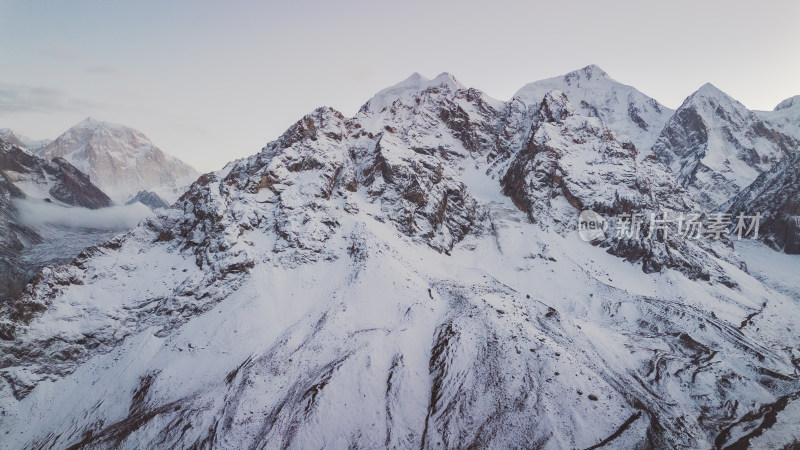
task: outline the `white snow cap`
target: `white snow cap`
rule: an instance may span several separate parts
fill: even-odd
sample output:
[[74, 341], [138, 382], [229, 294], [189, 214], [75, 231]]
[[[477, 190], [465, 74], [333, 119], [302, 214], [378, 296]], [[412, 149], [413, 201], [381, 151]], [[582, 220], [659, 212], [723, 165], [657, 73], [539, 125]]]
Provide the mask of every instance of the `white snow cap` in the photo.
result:
[[714, 97], [718, 97], [723, 96], [721, 97], [729, 98], [729, 96], [721, 90], [709, 82], [701, 86], [692, 96], [698, 95], [703, 96]]
[[605, 71], [595, 64], [592, 64], [580, 69], [572, 71], [562, 76], [555, 77], [528, 83], [517, 91], [514, 96], [528, 102], [541, 100], [544, 92], [560, 88], [573, 87], [579, 88], [588, 82], [590, 86], [595, 83], [608, 83], [610, 88], [610, 84], [620, 84], [607, 75]]
[[789, 109], [791, 108], [800, 109], [800, 95], [797, 95], [784, 100], [777, 105], [774, 109], [774, 111]]
[[681, 108], [688, 106], [704, 107], [710, 104], [713, 108], [716, 105], [723, 105], [737, 111], [746, 116], [746, 107], [717, 87], [710, 83], [705, 83], [687, 98], [684, 102]]
[[598, 66], [594, 64], [591, 64], [583, 68], [572, 72], [564, 76], [566, 77], [564, 78], [572, 76], [572, 77], [579, 76], [587, 80], [597, 79], [604, 78], [610, 78], [606, 72]]
[[429, 79], [415, 72], [413, 74], [401, 82], [380, 91], [367, 102], [366, 106], [372, 111], [379, 112], [384, 108], [389, 106], [395, 101], [399, 99], [410, 98], [418, 93], [430, 88], [437, 87], [443, 87], [449, 90], [454, 90], [463, 89], [464, 87], [451, 73], [443, 72], [433, 79]]
[[[120, 124], [109, 122], [101, 121], [89, 116], [84, 119], [73, 126], [71, 129], [95, 129], [103, 128], [121, 130], [128, 130], [140, 134], [142, 134], [138, 131]], [[145, 139], [150, 140], [145, 137]]]
[[681, 108], [688, 106], [695, 106], [699, 108], [708, 107], [724, 106], [729, 111], [735, 111], [743, 117], [749, 116], [750, 112], [744, 105], [726, 93], [710, 83], [706, 83], [687, 98]]

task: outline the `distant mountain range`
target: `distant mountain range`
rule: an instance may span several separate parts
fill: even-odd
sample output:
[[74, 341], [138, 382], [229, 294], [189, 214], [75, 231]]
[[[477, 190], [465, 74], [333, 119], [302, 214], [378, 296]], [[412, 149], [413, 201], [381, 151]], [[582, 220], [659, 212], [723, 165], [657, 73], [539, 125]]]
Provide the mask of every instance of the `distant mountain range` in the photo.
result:
[[134, 197], [140, 190], [151, 190], [160, 192], [174, 200], [181, 194], [180, 189], [186, 186], [197, 178], [197, 172], [187, 164], [160, 150], [142, 133], [129, 127], [87, 118], [77, 124], [37, 151], [39, 155], [47, 159], [59, 157], [64, 158], [89, 176], [102, 189], [118, 202], [123, 203]]
[[[110, 222], [99, 221], [95, 224], [79, 219], [87, 214], [85, 208], [93, 210], [110, 207], [114, 202], [105, 192], [112, 193], [117, 203], [142, 203], [151, 209], [169, 207], [168, 203], [157, 194], [146, 189], [158, 191], [174, 201], [197, 175], [190, 167], [153, 146], [144, 135], [127, 127], [86, 119], [53, 141], [29, 139], [9, 129], [0, 129], [0, 174], [3, 178], [3, 203], [0, 207], [0, 254], [4, 255], [0, 268], [0, 299], [17, 294], [28, 279], [47, 264], [70, 262], [83, 248], [103, 241], [133, 225], [146, 215], [141, 209], [110, 209], [95, 216], [111, 218]], [[44, 221], [27, 215], [32, 216], [45, 215], [48, 219]]]

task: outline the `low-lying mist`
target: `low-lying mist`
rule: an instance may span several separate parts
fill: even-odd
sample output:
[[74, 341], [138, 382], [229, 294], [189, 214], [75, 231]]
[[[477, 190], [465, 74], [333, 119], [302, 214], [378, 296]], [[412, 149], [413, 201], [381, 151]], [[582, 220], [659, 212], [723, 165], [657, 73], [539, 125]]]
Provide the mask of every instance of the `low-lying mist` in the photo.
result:
[[138, 202], [131, 205], [113, 206], [94, 210], [80, 207], [69, 207], [32, 199], [15, 200], [15, 206], [18, 210], [21, 221], [30, 226], [43, 226], [47, 225], [74, 228], [89, 228], [103, 230], [120, 230], [133, 228], [142, 220], [153, 213], [148, 207]]

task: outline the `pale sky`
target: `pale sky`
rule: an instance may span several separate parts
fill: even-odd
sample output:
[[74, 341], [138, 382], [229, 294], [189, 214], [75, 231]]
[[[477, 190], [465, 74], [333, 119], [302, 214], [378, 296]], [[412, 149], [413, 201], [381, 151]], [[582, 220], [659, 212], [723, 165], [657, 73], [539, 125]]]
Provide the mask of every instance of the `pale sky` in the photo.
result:
[[800, 93], [800, 1], [744, 1], [490, 1], [296, 1], [280, 3], [245, 1], [80, 1], [0, 0], [0, 128], [8, 127], [32, 138], [53, 138], [87, 116], [131, 126], [147, 134], [157, 146], [204, 171], [216, 170], [230, 160], [253, 154], [305, 114], [320, 106], [331, 106], [350, 116], [377, 91], [400, 81], [416, 71], [430, 78], [447, 70], [466, 86], [477, 87], [493, 97], [507, 101], [525, 83], [562, 74], [595, 63], [620, 82], [630, 84], [673, 109], [704, 83], [710, 82], [752, 109], [773, 109], [781, 100]]

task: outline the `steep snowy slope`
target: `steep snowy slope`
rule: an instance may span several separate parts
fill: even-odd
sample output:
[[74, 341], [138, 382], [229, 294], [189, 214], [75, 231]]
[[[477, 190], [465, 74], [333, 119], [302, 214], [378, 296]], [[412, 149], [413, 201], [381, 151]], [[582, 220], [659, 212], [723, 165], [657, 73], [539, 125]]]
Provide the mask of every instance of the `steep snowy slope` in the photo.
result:
[[[663, 200], [664, 207], [693, 202], [676, 183], [659, 177], [669, 172], [651, 157], [639, 165], [633, 145], [610, 132], [600, 118], [581, 116], [562, 92], [551, 92], [530, 108], [518, 101], [500, 103], [445, 80], [373, 99], [352, 119], [323, 107], [306, 116], [257, 154], [199, 178], [176, 204], [126, 235], [86, 251], [71, 265], [44, 270], [23, 296], [0, 311], [0, 432], [0, 442], [11, 447], [200, 447], [505, 448], [675, 447], [710, 448], [761, 441], [780, 446], [797, 438], [800, 342], [796, 321], [800, 308], [796, 300], [771, 290], [741, 270], [728, 242], [680, 247], [651, 240], [638, 253], [619, 258], [625, 241], [583, 242], [567, 224], [584, 206], [606, 206], [610, 215], [626, 207], [647, 210]], [[682, 264], [648, 265], [665, 254]], [[588, 155], [579, 165], [578, 150]], [[588, 190], [594, 183], [597, 202]]]
[[772, 128], [740, 103], [710, 84], [706, 84], [686, 99], [667, 124], [653, 148], [654, 153], [671, 168], [679, 180], [706, 209], [726, 208], [726, 203], [756, 179], [760, 173], [770, 169], [790, 152], [800, 147], [798, 140]]
[[800, 94], [789, 98], [778, 104], [773, 111], [756, 111], [755, 113], [763, 120], [770, 123], [773, 127], [800, 140]]
[[582, 69], [571, 72], [565, 75], [530, 83], [519, 90], [514, 96], [529, 104], [537, 105], [546, 93], [555, 90], [564, 92], [583, 115], [601, 118], [609, 128], [631, 140], [641, 152], [647, 152], [653, 144], [669, 118], [674, 111], [666, 107], [632, 87], [615, 81], [597, 65], [591, 65]]
[[40, 155], [48, 159], [62, 157], [90, 176], [91, 180], [118, 202], [123, 203], [133, 197], [141, 190], [157, 190], [162, 194], [167, 195], [173, 190], [189, 184], [197, 177], [197, 173], [191, 167], [174, 157], [166, 154], [157, 147], [141, 132], [124, 126], [87, 118], [80, 122], [42, 149]]
[[735, 217], [739, 214], [752, 215], [758, 213], [762, 216], [759, 231], [761, 239], [773, 248], [792, 254], [800, 254], [800, 151], [798, 151], [778, 163], [770, 170], [762, 174], [748, 187], [733, 199], [729, 212]]

